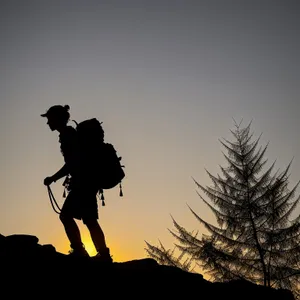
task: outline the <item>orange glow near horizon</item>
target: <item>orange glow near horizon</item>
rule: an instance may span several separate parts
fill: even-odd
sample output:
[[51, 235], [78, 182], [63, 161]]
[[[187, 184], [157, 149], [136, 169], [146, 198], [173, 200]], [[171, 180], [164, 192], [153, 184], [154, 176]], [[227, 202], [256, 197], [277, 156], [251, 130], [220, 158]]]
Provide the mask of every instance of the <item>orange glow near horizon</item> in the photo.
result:
[[[115, 243], [111, 244], [110, 242], [109, 247], [111, 250], [111, 254], [115, 262], [119, 262], [126, 261], [131, 259], [132, 254], [125, 250], [119, 251], [120, 247], [119, 245], [115, 245]], [[97, 252], [91, 239], [88, 233], [84, 232], [87, 230], [82, 230], [82, 241], [86, 249], [90, 256], [94, 256], [98, 253]], [[56, 251], [64, 254], [68, 254], [70, 250], [69, 242], [65, 239], [59, 243], [58, 247], [56, 247]]]
[[91, 257], [92, 256], [93, 256], [97, 254], [97, 252], [91, 239], [89, 238], [84, 238], [83, 241], [84, 246], [85, 244], [85, 248]]

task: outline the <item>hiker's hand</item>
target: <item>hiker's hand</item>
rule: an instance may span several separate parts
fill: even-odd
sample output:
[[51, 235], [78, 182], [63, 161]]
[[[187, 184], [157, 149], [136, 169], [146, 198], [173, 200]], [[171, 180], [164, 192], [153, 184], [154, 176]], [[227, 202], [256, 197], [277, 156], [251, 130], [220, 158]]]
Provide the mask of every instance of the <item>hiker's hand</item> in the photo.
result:
[[44, 185], [48, 186], [54, 181], [52, 176], [48, 176], [50, 177], [46, 177], [44, 180]]

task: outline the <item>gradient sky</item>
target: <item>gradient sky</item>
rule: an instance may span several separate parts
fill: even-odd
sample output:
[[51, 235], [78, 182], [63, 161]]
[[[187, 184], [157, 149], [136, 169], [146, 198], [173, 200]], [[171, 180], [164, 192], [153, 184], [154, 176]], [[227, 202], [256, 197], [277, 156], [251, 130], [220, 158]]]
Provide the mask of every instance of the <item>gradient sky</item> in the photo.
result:
[[[173, 229], [171, 215], [188, 230], [203, 230], [189, 211], [187, 204], [208, 222], [215, 222], [211, 214], [198, 196], [192, 177], [204, 185], [212, 184], [205, 172], [205, 168], [215, 175], [220, 172], [219, 165], [225, 165], [219, 138], [232, 138], [230, 131], [234, 126], [233, 119], [248, 124], [252, 119], [252, 129], [256, 138], [262, 133], [261, 145], [270, 144], [265, 156], [270, 164], [276, 160], [275, 170], [284, 168], [293, 159], [290, 175], [290, 189], [300, 180], [299, 103], [300, 1], [281, 0], [235, 1], [214, 0], [204, 1], [148, 1], [100, 1], [10, 1], [2, 0], [0, 4], [0, 136], [1, 140], [0, 175], [0, 233], [6, 235], [22, 233], [36, 235], [42, 244], [53, 244], [59, 252], [68, 253], [69, 244], [57, 214], [52, 210], [43, 178], [57, 171], [64, 163], [59, 149], [58, 132], [51, 132], [40, 114], [55, 104], [69, 104], [72, 118], [78, 121], [93, 117], [103, 121], [107, 141], [113, 143], [122, 157], [127, 177], [123, 182], [124, 198], [119, 198], [117, 189], [106, 192], [106, 207], [100, 207], [100, 221], [115, 260], [122, 261], [146, 257], [145, 240], [153, 244], [161, 240], [167, 248], [173, 248], [173, 239], [167, 229]], [[63, 204], [61, 180], [51, 186], [59, 204]], [[92, 254], [93, 250], [86, 228], [79, 222], [88, 249]]]

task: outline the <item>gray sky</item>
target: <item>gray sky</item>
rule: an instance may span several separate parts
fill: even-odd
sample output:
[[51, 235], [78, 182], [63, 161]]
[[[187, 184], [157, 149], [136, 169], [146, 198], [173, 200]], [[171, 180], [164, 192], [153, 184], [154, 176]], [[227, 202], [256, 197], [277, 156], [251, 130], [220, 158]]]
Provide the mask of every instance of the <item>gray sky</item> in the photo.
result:
[[[199, 225], [188, 210], [186, 203], [202, 216], [211, 221], [211, 216], [196, 194], [191, 175], [204, 185], [211, 184], [203, 168], [217, 174], [220, 166], [225, 164], [218, 139], [224, 137], [231, 138], [229, 130], [233, 128], [233, 118], [246, 124], [252, 120], [255, 137], [262, 133], [262, 146], [270, 142], [266, 156], [270, 162], [277, 160], [277, 168], [282, 169], [294, 158], [291, 170], [291, 187], [300, 179], [299, 108], [299, 12], [299, 1], [215, 1], [129, 1], [1, 1], [0, 8], [0, 123], [0, 137], [2, 142], [0, 180], [0, 227], [4, 235], [23, 232], [38, 235], [43, 243], [54, 243], [58, 250], [67, 251], [68, 245], [63, 230], [50, 206], [46, 190], [42, 183], [45, 176], [53, 174], [62, 164], [57, 135], [49, 130], [40, 114], [54, 104], [70, 104], [72, 117], [78, 121], [94, 116], [102, 120], [108, 141], [113, 142], [123, 157], [127, 176], [124, 182], [124, 198], [119, 199], [116, 191], [108, 191], [110, 200], [105, 209], [101, 209], [101, 222], [118, 259], [130, 259], [145, 255], [144, 240], [154, 243], [159, 239], [169, 245], [173, 242], [166, 228], [172, 227], [170, 213], [182, 225], [193, 231]], [[53, 188], [57, 197], [61, 199], [61, 186], [57, 183]]]

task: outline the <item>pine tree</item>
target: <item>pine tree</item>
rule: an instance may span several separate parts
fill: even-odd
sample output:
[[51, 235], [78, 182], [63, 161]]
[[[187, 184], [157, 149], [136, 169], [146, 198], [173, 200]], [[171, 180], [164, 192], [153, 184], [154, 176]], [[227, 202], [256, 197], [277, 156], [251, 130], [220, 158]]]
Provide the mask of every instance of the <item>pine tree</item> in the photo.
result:
[[214, 176], [210, 172], [206, 171], [213, 184], [205, 187], [195, 180], [194, 181], [199, 189], [209, 200], [205, 199], [199, 192], [198, 195], [211, 210], [215, 216], [217, 225], [208, 223], [189, 207], [190, 211], [207, 230], [209, 234], [203, 234], [201, 238], [182, 227], [173, 218], [173, 223], [176, 230], [170, 232], [179, 243], [175, 246], [183, 253], [188, 254], [210, 277], [211, 281], [223, 282], [238, 279], [245, 279], [254, 283], [277, 288], [286, 288], [292, 291], [296, 299], [300, 299], [300, 270], [300, 216], [292, 217], [300, 200], [295, 194], [299, 181], [290, 191], [288, 187], [289, 171], [291, 163], [281, 172], [277, 171], [273, 175], [274, 163], [264, 171], [267, 161], [264, 157], [268, 144], [264, 147], [258, 147], [261, 136], [254, 140], [251, 131], [251, 121], [245, 128], [235, 122], [235, 129], [230, 131], [234, 138], [233, 142], [226, 139], [219, 140], [226, 151], [225, 156], [227, 167], [220, 166], [221, 175]]
[[147, 248], [145, 249], [149, 256], [156, 260], [159, 264], [176, 267], [188, 272], [192, 272], [193, 270], [192, 263], [192, 259], [188, 254], [187, 258], [185, 254], [182, 250], [178, 256], [175, 256], [176, 246], [171, 250], [170, 249], [166, 249], [160, 241], [159, 242], [159, 246], [154, 246], [149, 243], [145, 241]]

